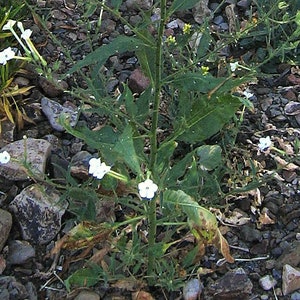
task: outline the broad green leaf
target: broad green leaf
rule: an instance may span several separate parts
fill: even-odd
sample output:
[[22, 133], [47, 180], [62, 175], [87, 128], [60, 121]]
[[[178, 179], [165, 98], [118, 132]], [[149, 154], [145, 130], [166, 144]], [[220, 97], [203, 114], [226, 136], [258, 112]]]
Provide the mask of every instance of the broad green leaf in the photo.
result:
[[[211, 36], [209, 28], [207, 31], [206, 29], [204, 33], [203, 31], [197, 50], [196, 48], [197, 57], [200, 58], [204, 57], [207, 53], [209, 49], [211, 41], [212, 41], [212, 37]], [[208, 75], [207, 73], [206, 77]]]
[[179, 75], [174, 78], [174, 86], [178, 86], [182, 89], [186, 91], [195, 91], [203, 93], [220, 94], [230, 92], [234, 88], [249, 80], [250, 77], [232, 78], [231, 76], [227, 77], [214, 77], [209, 73], [203, 76], [202, 72], [188, 72], [183, 74]]
[[118, 139], [119, 134], [114, 131], [111, 126], [106, 126], [97, 131], [93, 131], [85, 126], [80, 127], [72, 128], [69, 123], [64, 116], [60, 116], [59, 122], [66, 130], [69, 133], [76, 137], [81, 139], [91, 147], [100, 151], [102, 159], [108, 164], [113, 164], [117, 159], [117, 153], [113, 151], [113, 149]]
[[120, 135], [116, 144], [115, 145], [113, 150], [119, 154], [119, 155], [131, 170], [136, 174], [141, 174], [142, 172], [140, 166], [140, 162], [138, 158], [138, 156], [135, 150], [133, 139], [132, 129], [130, 125], [127, 125], [124, 130], [124, 132]]
[[190, 73], [185, 73], [177, 76], [174, 79], [174, 86], [178, 86], [184, 90], [185, 91], [198, 91], [202, 93], [207, 93], [218, 85], [223, 81], [223, 79], [217, 78], [209, 74], [205, 75], [201, 73], [196, 73], [188, 72]]
[[192, 163], [190, 165], [187, 169], [185, 174], [183, 178], [179, 183], [180, 189], [192, 196], [196, 196], [199, 195], [199, 188], [200, 190], [202, 184], [201, 179], [201, 173], [199, 172], [195, 158], [193, 157]]
[[241, 105], [239, 98], [229, 94], [209, 99], [203, 95], [203, 99], [195, 102], [191, 111], [191, 115], [184, 118], [177, 122], [174, 133], [175, 139], [189, 143], [194, 143], [203, 141], [209, 138], [213, 135], [220, 131], [225, 124], [229, 122], [234, 115], [237, 110]]
[[71, 74], [79, 70], [84, 67], [91, 65], [95, 65], [99, 69], [107, 60], [111, 56], [120, 53], [128, 51], [133, 51], [138, 49], [141, 47], [145, 47], [147, 46], [144, 42], [137, 38], [120, 35], [111, 42], [111, 43], [103, 45], [94, 51], [89, 54], [84, 58], [76, 63], [67, 73]]
[[95, 12], [98, 7], [97, 3], [87, 2], [86, 1], [86, 5], [84, 14], [84, 18], [86, 19], [88, 18], [95, 13]]
[[112, 7], [116, 10], [118, 10], [123, 1], [124, 0], [111, 0], [110, 2]]
[[137, 58], [138, 56], [138, 60], [144, 73], [150, 80], [153, 86], [155, 75], [155, 63], [154, 63], [156, 58], [155, 55], [155, 51], [152, 49], [148, 47], [139, 47], [141, 48], [136, 51]]
[[179, 161], [175, 163], [172, 167], [168, 169], [168, 172], [165, 179], [165, 187], [172, 188], [176, 188], [174, 187], [178, 186], [178, 182], [179, 178], [183, 177], [186, 172], [186, 171], [191, 165], [193, 161], [193, 159], [194, 151], [189, 153], [183, 158]]
[[120, 98], [119, 97], [119, 102], [123, 103], [123, 102], [125, 103], [126, 111], [129, 116], [131, 119], [135, 119], [135, 117], [137, 114], [137, 110], [138, 110], [135, 100], [131, 91], [128, 86], [129, 85], [124, 85], [124, 90]]
[[156, 165], [157, 173], [160, 174], [162, 174], [160, 173], [169, 169], [171, 156], [172, 156], [177, 146], [177, 143], [174, 141], [170, 141], [162, 144], [159, 148], [157, 154], [157, 160]]
[[152, 90], [152, 87], [148, 87], [139, 97], [136, 102], [136, 104], [138, 108], [138, 113], [136, 117], [136, 120], [141, 123], [144, 123], [147, 118], [148, 117], [150, 112], [149, 105], [150, 102], [152, 97], [153, 97], [151, 90]]
[[187, 10], [194, 7], [199, 1], [200, 0], [174, 0], [170, 8], [169, 9], [168, 15], [170, 15], [177, 11]]
[[199, 156], [198, 165], [199, 163], [201, 169], [210, 171], [216, 168], [221, 165], [222, 160], [222, 156], [221, 154], [222, 150], [220, 146], [218, 145], [204, 145], [199, 147], [198, 147], [196, 151], [198, 158]]
[[229, 246], [227, 242], [218, 229], [218, 225], [216, 217], [208, 210], [200, 205], [191, 197], [187, 194], [180, 190], [176, 191], [170, 190], [166, 190], [163, 195], [163, 203], [167, 208], [175, 210], [182, 211], [186, 214], [189, 227], [196, 239], [198, 244], [199, 250], [205, 249], [205, 245], [214, 245], [221, 252], [225, 259], [229, 262], [234, 262], [233, 258], [230, 254]]
[[79, 220], [85, 221], [83, 220], [95, 221], [96, 215], [95, 203], [97, 202], [99, 196], [98, 195], [95, 191], [96, 190], [90, 189], [77, 187], [73, 187], [68, 189], [68, 196], [71, 198], [69, 202], [69, 210], [77, 216]]
[[98, 266], [93, 266], [95, 267], [88, 266], [90, 267], [83, 268], [76, 271], [66, 280], [65, 279], [65, 284], [68, 291], [70, 291], [72, 287], [73, 288], [78, 287], [90, 287], [98, 283], [100, 279], [100, 277], [103, 272], [103, 270]]

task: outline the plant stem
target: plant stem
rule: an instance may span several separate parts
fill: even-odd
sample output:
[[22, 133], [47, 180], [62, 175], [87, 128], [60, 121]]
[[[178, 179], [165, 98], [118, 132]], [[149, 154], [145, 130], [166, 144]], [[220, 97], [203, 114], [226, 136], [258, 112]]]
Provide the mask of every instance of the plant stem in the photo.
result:
[[[160, 3], [161, 15], [158, 32], [156, 47], [155, 72], [154, 87], [154, 100], [152, 116], [152, 122], [150, 136], [150, 163], [149, 168], [155, 179], [157, 179], [157, 176], [155, 168], [157, 156], [157, 135], [158, 119], [160, 102], [162, 83], [162, 70], [163, 66], [162, 59], [162, 53], [163, 39], [164, 29], [166, 18], [166, 0], [161, 0]], [[154, 250], [156, 234], [156, 202], [154, 198], [149, 204], [148, 216], [149, 224], [148, 254], [148, 266], [147, 273], [149, 280], [149, 284], [154, 284], [154, 278], [153, 278], [155, 266], [155, 252]]]

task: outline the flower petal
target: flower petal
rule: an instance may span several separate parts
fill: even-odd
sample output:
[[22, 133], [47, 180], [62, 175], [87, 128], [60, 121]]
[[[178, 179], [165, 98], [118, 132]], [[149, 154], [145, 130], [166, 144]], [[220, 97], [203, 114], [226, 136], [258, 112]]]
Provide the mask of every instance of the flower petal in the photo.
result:
[[141, 198], [143, 198], [150, 199], [150, 200], [154, 197], [155, 193], [158, 189], [158, 186], [150, 179], [146, 179], [145, 181], [138, 184], [139, 194]]
[[6, 151], [4, 151], [0, 153], [0, 162], [1, 164], [5, 164], [9, 162], [10, 160], [10, 154]]
[[12, 29], [16, 22], [15, 20], [8, 20], [6, 24], [2, 27], [2, 30], [8, 30]]
[[32, 30], [28, 29], [27, 29], [21, 34], [21, 38], [25, 39], [23, 40], [28, 40], [30, 37], [32, 33]]

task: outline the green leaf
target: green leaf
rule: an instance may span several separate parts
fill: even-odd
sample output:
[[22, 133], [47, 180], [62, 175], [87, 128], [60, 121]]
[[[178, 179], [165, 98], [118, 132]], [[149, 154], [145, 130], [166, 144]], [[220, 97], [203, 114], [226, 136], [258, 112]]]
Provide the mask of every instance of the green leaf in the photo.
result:
[[67, 132], [78, 138], [82, 139], [86, 143], [93, 148], [101, 151], [101, 155], [106, 163], [112, 164], [117, 160], [117, 156], [113, 149], [118, 139], [119, 134], [114, 131], [111, 126], [105, 126], [97, 131], [93, 131], [85, 126], [73, 128], [70, 125], [64, 117], [65, 116], [60, 116], [59, 123], [64, 126]]
[[86, 19], [90, 17], [90, 16], [94, 14], [98, 6], [97, 3], [87, 2], [85, 3], [87, 4], [85, 8], [86, 11], [84, 13], [84, 18]]
[[194, 151], [193, 151], [189, 153], [168, 170], [168, 174], [166, 176], [165, 183], [165, 187], [171, 188], [175, 188], [178, 184], [178, 182], [179, 178], [183, 177], [186, 172], [186, 171], [191, 165], [193, 161], [193, 159]]
[[197, 155], [199, 158], [198, 162], [200, 166], [200, 168], [206, 170], [210, 171], [216, 168], [221, 165], [222, 160], [222, 156], [221, 154], [222, 150], [220, 146], [218, 145], [205, 145], [198, 147], [196, 150]]
[[199, 250], [205, 250], [205, 245], [213, 245], [218, 248], [228, 262], [234, 262], [234, 258], [230, 255], [229, 246], [227, 242], [218, 229], [218, 225], [216, 217], [208, 210], [200, 205], [191, 197], [187, 194], [180, 190], [176, 191], [170, 190], [166, 190], [163, 195], [163, 202], [165, 206], [172, 210], [179, 210], [179, 214], [182, 210], [186, 215], [188, 219], [188, 224], [191, 231], [197, 240], [198, 244]]
[[112, 7], [116, 10], [118, 10], [123, 1], [121, 0], [111, 0], [111, 2], [110, 2]]
[[150, 102], [152, 97], [153, 97], [151, 90], [152, 90], [152, 87], [150, 86], [140, 95], [136, 102], [136, 104], [138, 108], [138, 113], [136, 117], [136, 120], [141, 123], [144, 123], [147, 118], [149, 115], [150, 110], [149, 109], [149, 102]]
[[157, 160], [156, 165], [157, 173], [160, 174], [160, 173], [169, 169], [170, 161], [170, 159], [174, 152], [177, 146], [177, 143], [174, 141], [170, 141], [164, 143], [159, 147], [157, 155]]
[[197, 168], [197, 164], [194, 158], [194, 156], [191, 164], [187, 169], [183, 179], [180, 182], [180, 189], [192, 196], [196, 196], [199, 195], [199, 189], [200, 189], [202, 185], [201, 178], [201, 174]]
[[136, 104], [132, 93], [128, 86], [124, 84], [124, 90], [119, 100], [119, 102], [120, 102], [124, 101], [125, 103], [126, 111], [129, 116], [131, 119], [135, 119], [137, 112], [138, 109]]
[[80, 61], [79, 61], [66, 73], [71, 74], [79, 70], [84, 67], [91, 65], [96, 64], [96, 68], [100, 69], [100, 68], [107, 60], [111, 56], [120, 53], [128, 51], [133, 51], [138, 49], [141, 47], [145, 47], [147, 46], [144, 42], [137, 38], [120, 35], [111, 42], [111, 43], [103, 45], [92, 52]]
[[168, 15], [170, 15], [177, 11], [187, 10], [194, 7], [199, 1], [200, 0], [174, 0], [169, 10]]
[[85, 268], [80, 269], [75, 272], [66, 280], [65, 281], [66, 288], [67, 288], [70, 292], [71, 288], [78, 287], [90, 287], [94, 285], [99, 282], [101, 274], [103, 273], [103, 271], [99, 266], [95, 265], [91, 266], [89, 266]]
[[71, 198], [69, 202], [70, 203], [69, 208], [69, 210], [77, 216], [79, 220], [86, 220], [95, 221], [96, 215], [95, 203], [97, 202], [98, 198], [98, 194], [92, 189], [77, 187], [73, 187], [68, 189], [68, 196]]
[[140, 49], [136, 51], [136, 54], [138, 58], [139, 63], [144, 73], [150, 80], [153, 86], [155, 74], [155, 63], [154, 63], [156, 58], [155, 55], [155, 51], [152, 49], [148, 47], [140, 47]]
[[119, 155], [131, 170], [136, 174], [141, 174], [142, 172], [140, 166], [140, 162], [138, 158], [138, 156], [135, 150], [133, 139], [132, 129], [130, 125], [127, 125], [124, 130], [122, 134], [120, 135], [116, 144], [113, 150], [119, 154]]
[[174, 134], [178, 140], [193, 144], [194, 143], [203, 141], [209, 138], [216, 133], [221, 130], [224, 125], [230, 121], [241, 104], [238, 97], [228, 94], [218, 97], [209, 99], [205, 96], [194, 103], [190, 116], [186, 116], [186, 117], [178, 121], [175, 128]]
[[224, 80], [219, 78], [214, 77], [210, 74], [204, 75], [201, 73], [196, 73], [188, 72], [190, 73], [185, 73], [177, 76], [175, 77], [173, 82], [175, 86], [179, 87], [185, 91], [197, 91], [203, 93], [207, 93], [218, 85]]
[[206, 29], [204, 33], [203, 31], [196, 53], [197, 53], [197, 57], [200, 58], [204, 57], [207, 53], [209, 49], [211, 41], [212, 41], [212, 37], [211, 36], [209, 28], [207, 31]]

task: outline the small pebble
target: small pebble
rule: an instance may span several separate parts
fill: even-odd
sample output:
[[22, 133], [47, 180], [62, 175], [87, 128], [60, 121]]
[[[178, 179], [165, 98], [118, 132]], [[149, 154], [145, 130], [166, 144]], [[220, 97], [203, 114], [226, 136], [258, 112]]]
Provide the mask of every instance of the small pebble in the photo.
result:
[[263, 277], [259, 280], [259, 282], [260, 286], [265, 290], [269, 290], [273, 288], [277, 283], [277, 282], [271, 275], [267, 275]]

